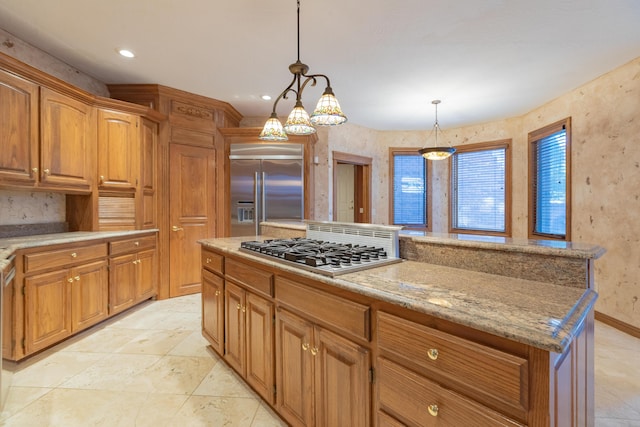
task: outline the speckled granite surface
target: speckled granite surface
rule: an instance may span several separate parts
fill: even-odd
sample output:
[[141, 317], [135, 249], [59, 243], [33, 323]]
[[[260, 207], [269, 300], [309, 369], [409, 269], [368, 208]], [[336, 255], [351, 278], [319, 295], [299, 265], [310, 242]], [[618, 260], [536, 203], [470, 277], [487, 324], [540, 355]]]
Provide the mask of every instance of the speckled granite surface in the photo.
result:
[[157, 228], [147, 230], [120, 231], [100, 232], [72, 232], [49, 234], [18, 237], [0, 239], [0, 271], [8, 264], [8, 258], [11, 257], [16, 250], [21, 249], [58, 244], [68, 243], [98, 239], [128, 236], [132, 236], [152, 232], [158, 232]]
[[441, 318], [552, 352], [563, 352], [575, 336], [575, 329], [583, 317], [593, 309], [597, 295], [592, 289], [581, 289], [466, 270], [412, 261], [346, 274], [333, 278], [327, 277], [239, 251], [239, 245], [243, 238], [201, 239], [200, 244], [228, 253], [248, 258], [256, 262], [296, 273], [330, 285]]

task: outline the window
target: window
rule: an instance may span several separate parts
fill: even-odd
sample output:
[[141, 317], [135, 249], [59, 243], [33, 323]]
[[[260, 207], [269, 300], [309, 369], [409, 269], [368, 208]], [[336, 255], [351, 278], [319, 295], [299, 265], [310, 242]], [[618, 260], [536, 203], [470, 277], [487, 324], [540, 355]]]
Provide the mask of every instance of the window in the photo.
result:
[[427, 186], [428, 182], [427, 161], [416, 151], [419, 149], [410, 149], [390, 148], [390, 175], [391, 179], [390, 200], [390, 223], [409, 227], [430, 229], [430, 216], [428, 212], [428, 195]]
[[457, 233], [490, 234], [509, 236], [510, 232], [511, 173], [510, 162], [510, 140], [504, 140], [487, 143], [475, 144], [456, 147], [457, 151], [451, 158], [450, 178], [451, 186], [450, 215], [450, 231]]
[[570, 226], [570, 117], [538, 130], [529, 134], [529, 237], [569, 240]]

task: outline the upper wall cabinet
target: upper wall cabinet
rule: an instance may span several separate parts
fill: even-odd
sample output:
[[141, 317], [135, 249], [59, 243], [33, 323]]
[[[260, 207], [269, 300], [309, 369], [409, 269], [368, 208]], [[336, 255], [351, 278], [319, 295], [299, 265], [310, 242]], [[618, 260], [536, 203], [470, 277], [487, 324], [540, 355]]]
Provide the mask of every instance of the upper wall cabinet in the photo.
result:
[[100, 190], [135, 191], [140, 171], [139, 152], [140, 129], [139, 125], [140, 119], [138, 115], [131, 114], [110, 110], [98, 109], [98, 185]]
[[68, 191], [79, 190], [91, 191], [92, 174], [95, 169], [95, 126], [95, 109], [90, 105], [41, 86], [41, 140], [40, 155], [41, 165], [40, 178], [44, 187], [60, 187]]
[[35, 184], [38, 174], [38, 89], [38, 85], [1, 70], [0, 72], [0, 183], [11, 183], [31, 186]]

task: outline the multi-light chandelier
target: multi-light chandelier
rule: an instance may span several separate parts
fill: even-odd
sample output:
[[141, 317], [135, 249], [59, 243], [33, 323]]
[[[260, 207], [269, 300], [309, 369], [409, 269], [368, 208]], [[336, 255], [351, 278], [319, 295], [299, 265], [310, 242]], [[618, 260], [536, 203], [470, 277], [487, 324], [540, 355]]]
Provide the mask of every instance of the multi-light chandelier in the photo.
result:
[[450, 146], [438, 146], [438, 132], [442, 132], [441, 131], [438, 121], [437, 110], [438, 104], [442, 102], [439, 100], [433, 100], [432, 102], [435, 106], [435, 122], [431, 133], [435, 134], [435, 141], [433, 147], [426, 147], [418, 151], [425, 158], [429, 160], [442, 160], [447, 158], [455, 153], [456, 149]]
[[[338, 125], [347, 121], [347, 117], [343, 113], [331, 87], [329, 79], [325, 74], [307, 74], [309, 67], [300, 61], [300, 0], [297, 0], [297, 61], [289, 66], [289, 70], [294, 76], [291, 82], [275, 100], [271, 114], [259, 136], [259, 140], [276, 141], [284, 141], [288, 140], [287, 134], [296, 135], [308, 135], [316, 132], [315, 126], [325, 126]], [[301, 100], [303, 91], [308, 84], [315, 87], [317, 78], [325, 78], [327, 85], [311, 116], [305, 111]], [[286, 99], [290, 92], [296, 94], [296, 103], [284, 126], [278, 118], [276, 111], [277, 104], [282, 98]]]

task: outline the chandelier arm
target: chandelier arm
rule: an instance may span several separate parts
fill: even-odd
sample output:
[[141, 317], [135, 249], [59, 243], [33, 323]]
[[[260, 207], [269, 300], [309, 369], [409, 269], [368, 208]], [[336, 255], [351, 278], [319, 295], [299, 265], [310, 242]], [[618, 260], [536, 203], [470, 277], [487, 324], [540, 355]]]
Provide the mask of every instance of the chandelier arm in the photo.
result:
[[312, 87], [316, 85], [316, 76], [305, 76], [306, 78], [302, 84], [302, 85], [299, 90], [299, 96], [301, 96], [302, 92], [307, 84], [310, 83]]
[[331, 87], [330, 81], [328, 77], [326, 75], [322, 74], [312, 74], [308, 75], [306, 74], [302, 74], [303, 76], [307, 78], [307, 79], [312, 78], [314, 79], [314, 83], [313, 87], [315, 84], [315, 80], [318, 78], [324, 78], [327, 84], [327, 87]]
[[282, 99], [287, 99], [287, 95], [290, 91], [296, 94], [296, 100], [298, 99], [299, 91], [293, 89], [293, 85], [295, 84], [297, 80], [299, 80], [297, 75], [294, 75], [293, 79], [290, 84], [286, 87], [276, 99], [274, 102], [272, 112], [276, 114], [276, 110], [278, 102]]

